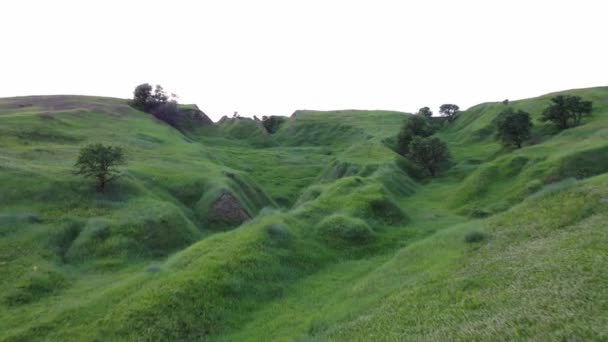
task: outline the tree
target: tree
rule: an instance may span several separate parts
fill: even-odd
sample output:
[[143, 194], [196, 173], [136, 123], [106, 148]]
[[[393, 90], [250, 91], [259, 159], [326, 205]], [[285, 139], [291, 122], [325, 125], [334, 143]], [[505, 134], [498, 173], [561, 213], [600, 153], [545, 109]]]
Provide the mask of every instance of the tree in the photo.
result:
[[431, 118], [433, 114], [429, 107], [423, 107], [419, 109], [419, 111], [415, 114], [426, 118]]
[[117, 146], [106, 146], [99, 144], [90, 144], [82, 148], [75, 164], [76, 169], [75, 173], [90, 178], [95, 178], [98, 192], [103, 192], [107, 183], [117, 178], [119, 173], [116, 167], [126, 163], [124, 153], [122, 148]]
[[551, 121], [557, 125], [561, 130], [569, 128], [580, 124], [583, 115], [592, 113], [592, 101], [585, 101], [581, 98], [577, 96], [563, 95], [559, 95], [552, 98], [550, 106], [544, 110], [541, 120], [544, 121]]
[[169, 98], [169, 97], [166, 93], [161, 85], [156, 85], [154, 93], [152, 96], [153, 107], [156, 108], [168, 102]]
[[577, 96], [569, 96], [567, 100], [568, 105], [573, 117], [574, 126], [578, 126], [581, 122], [582, 118], [585, 114], [591, 114], [593, 108], [592, 101], [586, 101], [581, 98]]
[[128, 103], [135, 108], [148, 113], [152, 113], [160, 107], [170, 102], [177, 104], [177, 95], [173, 94], [170, 96], [166, 93], [162, 86], [158, 85], [154, 88], [154, 92], [152, 92], [152, 85], [145, 83], [137, 86], [134, 91], [134, 98]]
[[517, 148], [521, 148], [523, 141], [531, 137], [531, 130], [532, 124], [530, 114], [521, 110], [515, 110], [510, 107], [499, 114], [497, 128], [497, 137], [506, 145], [514, 144]]
[[443, 116], [447, 117], [449, 122], [452, 122], [456, 117], [456, 116], [459, 112], [459, 106], [458, 106], [454, 104], [444, 104], [440, 106], [439, 113]]
[[410, 149], [409, 155], [411, 159], [426, 169], [431, 176], [435, 176], [440, 165], [449, 160], [449, 154], [447, 145], [437, 137], [427, 137], [415, 136], [410, 144], [409, 151]]
[[152, 97], [152, 87], [149, 83], [145, 83], [137, 86], [134, 91], [134, 96], [130, 103], [133, 107], [145, 112], [149, 111], [150, 101]]
[[397, 152], [402, 155], [407, 155], [409, 152], [409, 148], [410, 144], [414, 137], [419, 136], [426, 137], [432, 134], [432, 130], [430, 125], [428, 119], [423, 116], [417, 115], [408, 117], [401, 129], [397, 139]]

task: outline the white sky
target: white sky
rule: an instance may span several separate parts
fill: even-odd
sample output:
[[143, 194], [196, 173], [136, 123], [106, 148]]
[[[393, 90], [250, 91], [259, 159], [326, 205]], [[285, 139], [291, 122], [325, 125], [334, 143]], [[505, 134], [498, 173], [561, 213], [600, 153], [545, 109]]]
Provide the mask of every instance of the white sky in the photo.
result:
[[64, 0], [2, 0], [0, 23], [0, 97], [49, 94], [74, 94], [131, 97], [133, 88], [143, 82], [160, 83], [170, 92], [178, 93], [181, 103], [195, 103], [214, 120], [237, 111], [242, 115], [290, 115], [295, 109], [389, 109], [413, 112], [424, 105], [436, 110], [441, 103], [452, 102], [464, 108], [481, 102], [530, 97], [553, 91], [608, 84], [608, 0], [549, 1], [441, 0], [421, 1], [357, 0], [275, 0], [160, 1]]

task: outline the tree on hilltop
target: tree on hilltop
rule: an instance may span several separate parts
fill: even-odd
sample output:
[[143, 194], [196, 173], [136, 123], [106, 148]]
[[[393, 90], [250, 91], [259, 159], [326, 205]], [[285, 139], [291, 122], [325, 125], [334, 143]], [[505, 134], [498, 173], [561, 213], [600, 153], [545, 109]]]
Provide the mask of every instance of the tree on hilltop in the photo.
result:
[[433, 114], [429, 107], [423, 107], [419, 109], [419, 111], [415, 114], [426, 118], [431, 118]]
[[153, 92], [153, 88], [149, 83], [144, 83], [137, 86], [134, 91], [134, 95], [133, 99], [129, 101], [130, 105], [135, 108], [148, 113], [152, 113], [160, 107], [169, 103], [173, 103], [177, 104], [177, 95], [174, 94], [168, 95], [161, 85], [156, 85]]
[[454, 104], [444, 104], [440, 106], [439, 113], [443, 116], [447, 117], [449, 122], [452, 122], [456, 117], [459, 112], [459, 106], [458, 106]]
[[150, 110], [150, 100], [152, 97], [152, 87], [149, 83], [145, 83], [137, 86], [134, 91], [134, 96], [130, 103], [131, 106], [142, 111], [147, 112]]

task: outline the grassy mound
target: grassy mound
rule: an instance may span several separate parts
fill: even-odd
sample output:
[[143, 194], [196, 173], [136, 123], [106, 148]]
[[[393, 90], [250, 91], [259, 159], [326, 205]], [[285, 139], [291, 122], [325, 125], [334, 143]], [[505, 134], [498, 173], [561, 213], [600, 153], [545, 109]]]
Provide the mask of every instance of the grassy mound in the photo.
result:
[[361, 245], [373, 241], [375, 233], [366, 222], [360, 219], [350, 217], [338, 214], [334, 214], [322, 220], [317, 227], [319, 236], [332, 245], [342, 246], [347, 245]]
[[239, 118], [235, 119], [226, 119], [218, 125], [219, 129], [226, 135], [234, 139], [240, 140], [252, 146], [259, 147], [267, 147], [276, 146], [273, 136], [269, 134], [263, 126], [261, 122], [248, 118]]
[[384, 111], [368, 111], [347, 110], [343, 111], [318, 112], [314, 111], [296, 111], [289, 120], [284, 123], [274, 135], [281, 144], [292, 146], [347, 146], [353, 143], [376, 138], [385, 138], [396, 134], [406, 115], [405, 113]]
[[[101, 257], [148, 256], [156, 257], [163, 256], [193, 243], [199, 238], [200, 233], [175, 205], [165, 202], [153, 201], [140, 201], [132, 204], [108, 218], [91, 218], [86, 221], [65, 254], [66, 261], [75, 262], [81, 262], [90, 258]], [[66, 228], [66, 236], [72, 235], [75, 230], [73, 223]], [[65, 238], [61, 239], [65, 244]]]
[[373, 227], [389, 225], [400, 225], [408, 223], [408, 216], [395, 202], [386, 188], [369, 178], [351, 177], [345, 177], [322, 187], [314, 188], [321, 193], [315, 198], [303, 203], [294, 210], [295, 215], [306, 219], [319, 220], [340, 210], [346, 214], [364, 220]]
[[[599, 201], [608, 193], [606, 177], [602, 176], [550, 195], [524, 202], [505, 213], [474, 224], [457, 225], [437, 235], [404, 249], [395, 257], [371, 274], [343, 290], [351, 295], [350, 312], [343, 314], [343, 321], [334, 322], [327, 328], [313, 335], [315, 339], [345, 341], [355, 339], [367, 339], [386, 334], [416, 339], [433, 340], [484, 340], [500, 336], [507, 339], [558, 339], [581, 336], [587, 339], [602, 339], [606, 332], [602, 305], [592, 305], [606, 296], [600, 288], [606, 277], [604, 273], [592, 270], [599, 265], [608, 262], [608, 256], [598, 249], [608, 238], [602, 223], [605, 218], [606, 202]], [[471, 245], [464, 240], [473, 233], [491, 233], [491, 243]], [[367, 302], [368, 297], [382, 297], [386, 300]], [[352, 316], [354, 307], [359, 307], [360, 314]], [[577, 301], [590, 295], [592, 301]]]

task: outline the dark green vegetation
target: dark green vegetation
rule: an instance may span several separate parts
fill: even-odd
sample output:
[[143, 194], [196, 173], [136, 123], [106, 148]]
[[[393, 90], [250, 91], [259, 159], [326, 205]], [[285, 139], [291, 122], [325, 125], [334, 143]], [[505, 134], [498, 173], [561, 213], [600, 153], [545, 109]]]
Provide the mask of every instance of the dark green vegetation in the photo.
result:
[[[582, 117], [578, 126], [562, 131], [540, 120], [553, 95], [508, 103], [510, 107], [530, 113], [533, 123], [530, 142], [515, 151], [506, 150], [495, 136], [498, 115], [506, 108], [500, 101], [471, 107], [428, 139], [439, 138], [450, 147], [451, 166], [434, 178], [419, 180], [417, 166], [392, 150], [406, 113], [373, 111], [297, 112], [270, 134], [261, 121], [243, 118], [226, 118], [219, 124], [179, 130], [125, 104], [123, 100], [92, 97], [31, 97], [0, 99], [0, 340], [226, 340], [494, 340], [498, 339], [601, 340], [608, 338], [607, 246], [608, 172], [608, 87], [563, 92], [593, 102], [593, 116]], [[108, 184], [104, 193], [94, 192], [89, 181], [71, 173], [81, 147], [91, 143], [122, 146], [129, 160], [118, 180]]]
[[420, 166], [427, 170], [428, 174], [431, 176], [435, 176], [440, 166], [448, 161], [449, 157], [449, 152], [446, 144], [437, 137], [427, 137], [427, 138], [416, 136], [410, 144], [410, 150], [409, 157]]
[[76, 174], [95, 179], [98, 191], [103, 192], [107, 183], [116, 179], [119, 175], [118, 166], [126, 163], [124, 153], [122, 148], [117, 146], [105, 146], [102, 144], [91, 144], [82, 148], [75, 165], [76, 169]]
[[411, 151], [410, 146], [415, 137], [419, 137], [426, 138], [434, 132], [429, 118], [422, 115], [416, 115], [414, 116], [409, 116], [405, 121], [401, 129], [397, 138], [396, 152], [404, 156], [409, 155]]
[[514, 145], [518, 148], [521, 148], [523, 142], [530, 138], [532, 125], [531, 119], [529, 113], [521, 110], [513, 110], [512, 108], [508, 108], [498, 115], [497, 131], [497, 137], [506, 145]]
[[415, 167], [421, 170], [425, 170], [425, 173], [430, 176], [435, 176], [440, 167], [445, 166], [449, 160], [449, 151], [447, 145], [439, 138], [430, 136], [438, 130], [439, 124], [429, 116], [428, 106], [420, 109], [418, 115], [410, 115], [405, 121], [397, 137], [397, 141], [395, 151], [405, 157], [409, 159], [410, 164], [414, 164], [406, 169], [410, 176], [416, 178], [424, 173], [422, 172], [412, 172], [411, 167]]
[[419, 111], [415, 114], [421, 116], [428, 118], [431, 118], [433, 114], [429, 107], [423, 107], [419, 109]]
[[179, 105], [177, 101], [177, 95], [174, 94], [168, 95], [161, 85], [156, 85], [153, 93], [151, 84], [145, 83], [136, 87], [133, 93], [133, 98], [127, 101], [130, 106], [141, 111], [151, 114], [157, 119], [164, 122], [177, 129], [185, 135], [188, 136], [193, 134], [200, 133], [200, 129], [213, 125], [213, 122], [195, 105], [187, 106]]
[[586, 115], [591, 114], [592, 110], [592, 102], [583, 100], [580, 96], [559, 95], [551, 99], [552, 102], [550, 106], [546, 108], [544, 112], [543, 111], [542, 121], [551, 121], [557, 125], [561, 129], [565, 129], [576, 126], [580, 124], [583, 116]]
[[448, 121], [451, 122], [455, 120], [460, 110], [459, 106], [458, 106], [454, 104], [443, 104], [442, 106], [441, 104], [439, 111], [440, 115], [447, 117]]

